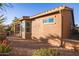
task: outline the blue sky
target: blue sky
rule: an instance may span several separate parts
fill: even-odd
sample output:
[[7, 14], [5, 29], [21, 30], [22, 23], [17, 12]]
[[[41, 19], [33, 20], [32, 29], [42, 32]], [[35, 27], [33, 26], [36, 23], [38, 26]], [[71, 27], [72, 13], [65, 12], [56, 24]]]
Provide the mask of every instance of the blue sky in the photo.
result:
[[6, 10], [8, 12], [6, 13], [7, 19], [5, 23], [6, 24], [10, 24], [14, 18], [14, 17], [18, 17], [19, 18], [23, 16], [32, 16], [39, 13], [44, 12], [44, 11], [52, 9], [63, 5], [66, 6], [70, 7], [74, 9], [74, 12], [75, 24], [78, 24], [79, 26], [79, 6], [78, 8], [79, 4], [79, 3], [19, 3], [15, 4], [11, 4], [14, 6], [11, 8], [8, 7]]

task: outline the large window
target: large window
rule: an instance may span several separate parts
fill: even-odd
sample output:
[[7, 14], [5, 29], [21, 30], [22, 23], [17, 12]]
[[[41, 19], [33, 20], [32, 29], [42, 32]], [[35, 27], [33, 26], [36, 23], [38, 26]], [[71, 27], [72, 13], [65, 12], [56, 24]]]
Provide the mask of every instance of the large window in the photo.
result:
[[55, 22], [55, 19], [53, 18], [47, 18], [49, 19], [44, 19], [43, 22], [44, 24], [53, 23]]
[[31, 32], [30, 26], [31, 28], [31, 23], [30, 22], [26, 22], [26, 32]]
[[31, 23], [30, 22], [26, 22], [26, 25], [27, 27], [31, 25]]

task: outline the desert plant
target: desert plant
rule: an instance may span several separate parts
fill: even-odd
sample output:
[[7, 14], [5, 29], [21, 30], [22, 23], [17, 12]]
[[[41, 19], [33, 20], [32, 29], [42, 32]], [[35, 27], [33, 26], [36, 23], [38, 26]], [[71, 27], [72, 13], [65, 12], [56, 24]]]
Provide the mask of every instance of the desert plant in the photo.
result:
[[47, 48], [42, 48], [34, 50], [33, 55], [34, 56], [57, 56], [61, 54], [55, 49], [49, 48], [45, 49]]
[[0, 39], [2, 42], [5, 38], [6, 40], [6, 37], [7, 36], [0, 34]]
[[5, 46], [1, 45], [0, 46], [0, 53], [4, 53], [5, 49]]
[[6, 11], [6, 7], [13, 7], [13, 5], [9, 3], [0, 3], [0, 10], [2, 11]]
[[9, 45], [9, 42], [6, 38], [4, 41], [3, 39], [2, 45], [7, 46]]
[[11, 49], [8, 45], [6, 48], [5, 46], [4, 52], [9, 53], [7, 52], [11, 51]]
[[11, 49], [9, 46], [6, 47], [2, 45], [0, 45], [0, 53], [7, 53], [12, 50]]

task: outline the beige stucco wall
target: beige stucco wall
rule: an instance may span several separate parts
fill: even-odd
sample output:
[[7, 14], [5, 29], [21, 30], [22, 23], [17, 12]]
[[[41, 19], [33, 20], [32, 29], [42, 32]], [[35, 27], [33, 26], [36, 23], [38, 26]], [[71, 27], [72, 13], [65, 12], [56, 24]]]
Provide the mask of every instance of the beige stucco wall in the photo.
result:
[[[25, 20], [23, 20], [21, 24], [21, 25], [23, 28], [22, 24], [24, 24], [24, 28], [21, 32], [22, 38], [25, 39], [26, 39], [26, 37], [25, 32], [26, 34], [25, 27]], [[22, 29], [22, 28], [21, 27], [21, 29]]]
[[51, 46], [55, 46], [60, 47], [61, 45], [61, 40], [57, 38], [53, 39], [49, 39], [48, 42]]
[[[63, 42], [64, 42], [63, 47], [67, 49], [78, 49], [79, 51], [79, 41], [78, 40], [74, 40], [64, 39]], [[60, 47], [61, 45], [61, 41], [58, 39], [52, 39], [54, 40], [50, 39], [49, 38], [48, 42], [51, 46], [55, 46]]]
[[[40, 14], [39, 16], [31, 17], [27, 19], [28, 18], [23, 19], [22, 22], [30, 22], [31, 23], [30, 30], [31, 28], [31, 32], [28, 33], [28, 31], [27, 33], [25, 28], [25, 31], [23, 32], [22, 33], [22, 37], [26, 39], [32, 39], [30, 38], [38, 40], [41, 39], [53, 39], [54, 37], [61, 38], [68, 38], [70, 36], [70, 32], [72, 23], [72, 16], [70, 10], [71, 12], [71, 9], [66, 7], [62, 7], [57, 9], [55, 9], [57, 10], [52, 12], [51, 10], [49, 14], [49, 12], [45, 12], [46, 14], [46, 16], [43, 12], [44, 15]], [[55, 20], [55, 22], [54, 23], [44, 24], [43, 21], [44, 19], [48, 19], [49, 18], [54, 18]], [[26, 26], [24, 27], [26, 28]]]
[[[50, 37], [56, 36], [59, 37], [57, 36], [61, 37], [62, 36], [61, 33], [62, 30], [61, 25], [61, 14], [60, 13], [56, 13], [58, 14], [49, 15], [39, 18], [38, 18], [33, 21], [32, 22], [32, 38], [41, 39], [42, 38], [46, 39]], [[43, 20], [46, 19], [49, 18], [54, 18], [55, 20], [55, 22], [50, 24], [45, 24], [44, 25]]]
[[62, 32], [63, 38], [69, 38], [71, 32], [72, 20], [72, 15], [70, 10], [63, 10], [62, 13], [62, 22], [63, 20], [62, 25], [63, 29], [62, 27], [63, 32], [63, 34]]
[[[26, 24], [26, 22], [29, 22], [31, 25], [31, 21], [29, 19], [25, 20], [27, 19], [23, 20], [21, 23], [21, 27], [22, 25], [23, 22], [24, 24], [24, 31], [20, 31], [20, 34], [23, 39], [31, 39], [31, 32], [29, 32], [26, 31], [26, 28], [30, 28], [30, 31], [31, 31], [31, 26], [27, 27]], [[23, 28], [21, 28], [21, 29], [22, 29]]]
[[[49, 39], [51, 37], [52, 40], [54, 35], [54, 37], [65, 38], [69, 38], [71, 31], [71, 24], [73, 27], [72, 22], [72, 15], [70, 10], [63, 10], [61, 11], [60, 9], [59, 13], [45, 16], [43, 17], [36, 18], [36, 19], [32, 21], [32, 39], [35, 39], [33, 38], [38, 39]], [[55, 22], [50, 24], [44, 24], [43, 21], [44, 19], [48, 19], [49, 18], [54, 18], [55, 20]]]

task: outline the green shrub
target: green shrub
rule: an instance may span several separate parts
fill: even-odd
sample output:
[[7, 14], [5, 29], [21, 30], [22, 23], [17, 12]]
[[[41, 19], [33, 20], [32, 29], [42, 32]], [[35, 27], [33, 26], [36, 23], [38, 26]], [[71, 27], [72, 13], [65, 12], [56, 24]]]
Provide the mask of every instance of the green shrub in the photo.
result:
[[9, 46], [6, 47], [2, 45], [0, 45], [0, 53], [7, 53], [12, 50], [10, 48]]
[[4, 52], [8, 53], [9, 51], [10, 53], [11, 49], [8, 45], [4, 50]]
[[2, 41], [7, 38], [6, 37], [5, 35], [1, 35], [0, 33], [0, 40]]
[[0, 53], [4, 52], [3, 51], [3, 47], [4, 46], [0, 45]]
[[38, 49], [34, 50], [33, 55], [34, 56], [57, 56], [61, 54], [55, 49], [49, 48], [48, 49], [44, 48], [43, 48]]

